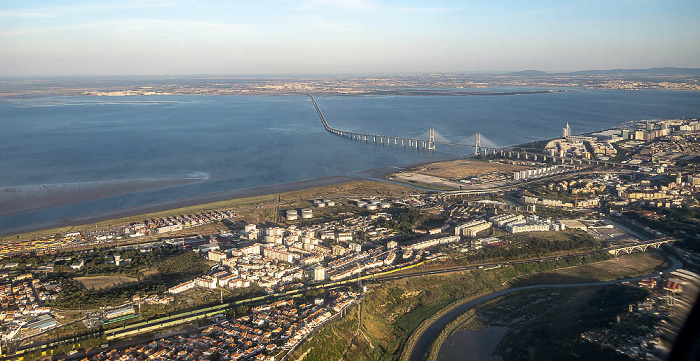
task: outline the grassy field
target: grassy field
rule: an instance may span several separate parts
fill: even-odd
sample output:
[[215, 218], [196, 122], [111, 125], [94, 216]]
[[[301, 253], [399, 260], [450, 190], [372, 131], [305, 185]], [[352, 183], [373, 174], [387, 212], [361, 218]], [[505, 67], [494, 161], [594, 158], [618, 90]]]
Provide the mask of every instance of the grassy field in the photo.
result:
[[294, 354], [291, 360], [299, 360], [303, 354], [305, 361], [326, 360], [397, 360], [407, 339], [423, 321], [457, 299], [472, 297], [477, 294], [489, 290], [491, 286], [501, 284], [503, 275], [497, 272], [490, 273], [478, 272], [462, 272], [443, 276], [429, 276], [413, 279], [406, 279], [369, 285], [369, 291], [364, 295], [362, 303], [362, 325], [358, 334], [357, 306], [348, 312], [348, 316], [333, 322], [326, 326], [310, 340], [304, 343]]
[[516, 171], [518, 170], [527, 169], [527, 167], [507, 164], [493, 163], [476, 161], [472, 160], [460, 159], [461, 160], [446, 161], [427, 164], [419, 166], [408, 171], [427, 175], [456, 180], [482, 174], [494, 172]]
[[595, 263], [561, 269], [554, 271], [519, 277], [512, 282], [512, 286], [522, 286], [536, 284], [567, 283], [578, 282], [605, 281], [642, 276], [650, 274], [666, 268], [670, 265], [659, 252], [653, 251], [646, 252], [634, 253], [617, 258]]
[[116, 286], [130, 283], [134, 283], [138, 281], [138, 279], [133, 277], [129, 277], [124, 275], [114, 275], [110, 276], [99, 276], [83, 277], [79, 277], [73, 278], [87, 289], [91, 289], [100, 290], [110, 288]]

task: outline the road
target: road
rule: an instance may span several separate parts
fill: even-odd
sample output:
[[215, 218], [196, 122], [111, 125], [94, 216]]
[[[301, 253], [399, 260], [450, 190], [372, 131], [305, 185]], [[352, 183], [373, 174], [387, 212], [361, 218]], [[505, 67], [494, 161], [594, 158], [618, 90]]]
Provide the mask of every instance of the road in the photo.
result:
[[[150, 332], [158, 331], [215, 315], [240, 306], [269, 302], [282, 298], [299, 297], [308, 290], [319, 289], [331, 289], [357, 282], [358, 278], [354, 278], [345, 280], [314, 285], [278, 293], [250, 298], [178, 313], [173, 315], [140, 322], [119, 328], [109, 329], [103, 332], [108, 341], [129, 337]], [[489, 270], [507, 266], [550, 261], [564, 258], [579, 257], [601, 252], [608, 252], [611, 248], [581, 252], [560, 256], [550, 256], [526, 260], [508, 261], [451, 267], [442, 269], [393, 275], [393, 273], [404, 269], [399, 269], [385, 273], [365, 275], [358, 279], [383, 282], [402, 279], [457, 272], [474, 270], [478, 269]], [[59, 341], [49, 341], [24, 347], [12, 356], [16, 357], [30, 352], [48, 350], [62, 344], [75, 343], [75, 337]]]

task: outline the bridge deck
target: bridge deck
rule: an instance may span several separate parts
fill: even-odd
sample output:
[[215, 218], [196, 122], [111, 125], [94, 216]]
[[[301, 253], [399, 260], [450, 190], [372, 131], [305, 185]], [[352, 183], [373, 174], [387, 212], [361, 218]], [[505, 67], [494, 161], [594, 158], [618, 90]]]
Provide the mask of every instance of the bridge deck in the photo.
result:
[[[503, 157], [514, 158], [520, 158], [555, 162], [564, 164], [568, 163], [572, 164], [601, 165], [610, 167], [633, 168], [632, 165], [586, 159], [579, 159], [560, 157], [544, 154], [513, 150], [506, 148], [494, 148], [486, 146], [481, 146], [479, 140], [474, 144], [468, 144], [440, 141], [435, 141], [435, 131], [430, 128], [428, 139], [420, 139], [350, 131], [337, 129], [330, 126], [317, 103], [316, 99], [311, 94], [307, 94], [311, 99], [325, 130], [335, 135], [358, 141], [377, 143], [384, 145], [391, 145], [419, 149], [434, 150], [436, 144], [475, 148], [475, 154], [480, 154], [481, 149], [484, 155], [492, 154], [498, 154]], [[481, 134], [477, 133], [477, 137], [481, 139]]]
[[377, 143], [378, 142], [382, 144], [400, 146], [405, 147], [407, 146], [411, 148], [431, 150], [435, 149], [435, 142], [429, 139], [427, 140], [400, 137], [377, 134], [356, 132], [342, 130], [334, 128], [329, 125], [315, 99], [311, 94], [307, 95], [310, 97], [322, 123], [326, 131], [336, 135], [360, 141]]

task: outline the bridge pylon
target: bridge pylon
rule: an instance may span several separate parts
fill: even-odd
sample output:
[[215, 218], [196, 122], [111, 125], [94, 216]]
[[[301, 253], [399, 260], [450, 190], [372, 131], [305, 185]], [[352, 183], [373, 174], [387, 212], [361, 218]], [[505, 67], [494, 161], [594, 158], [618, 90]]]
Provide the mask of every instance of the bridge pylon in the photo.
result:
[[427, 149], [430, 150], [435, 150], [435, 130], [434, 128], [430, 128], [429, 130], [428, 137]]
[[479, 149], [481, 146], [481, 134], [477, 132], [475, 138], [475, 149], [474, 156], [479, 155]]

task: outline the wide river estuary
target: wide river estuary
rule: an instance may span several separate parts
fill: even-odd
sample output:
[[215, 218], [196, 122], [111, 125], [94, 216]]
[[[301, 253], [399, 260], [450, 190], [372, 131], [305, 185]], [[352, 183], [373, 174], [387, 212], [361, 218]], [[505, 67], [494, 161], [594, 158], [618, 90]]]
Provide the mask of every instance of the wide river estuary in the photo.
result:
[[[60, 221], [127, 208], [226, 191], [332, 176], [343, 176], [370, 169], [468, 155], [472, 148], [440, 146], [433, 152], [370, 145], [337, 137], [324, 130], [309, 98], [305, 96], [193, 96], [90, 97], [86, 96], [0, 99], [0, 233], [40, 225], [58, 225]], [[463, 142], [477, 131], [501, 147], [560, 136], [562, 128], [567, 121], [575, 134], [613, 127], [630, 120], [700, 116], [700, 91], [628, 91], [575, 89], [567, 92], [511, 95], [455, 96], [316, 96], [317, 101], [331, 126], [344, 130], [419, 138], [431, 127], [453, 142]]]

